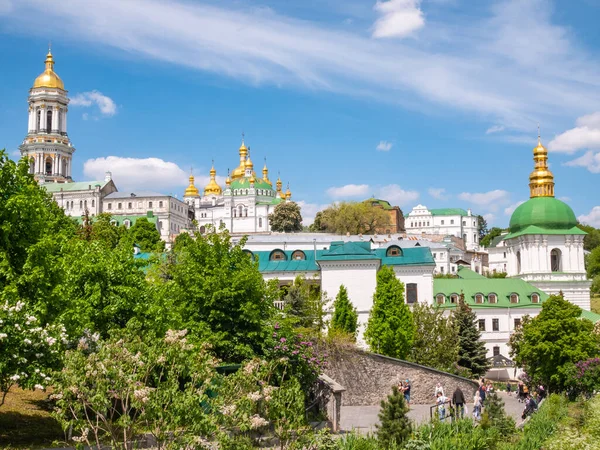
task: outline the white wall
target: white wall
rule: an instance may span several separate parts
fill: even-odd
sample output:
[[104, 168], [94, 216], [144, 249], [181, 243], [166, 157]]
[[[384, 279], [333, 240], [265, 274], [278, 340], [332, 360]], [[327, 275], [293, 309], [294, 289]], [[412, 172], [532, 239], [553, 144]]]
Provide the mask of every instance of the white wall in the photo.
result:
[[411, 283], [417, 284], [417, 300], [420, 302], [431, 304], [433, 303], [433, 276], [434, 266], [392, 266], [397, 277], [405, 286], [405, 302], [406, 300], [406, 284]]

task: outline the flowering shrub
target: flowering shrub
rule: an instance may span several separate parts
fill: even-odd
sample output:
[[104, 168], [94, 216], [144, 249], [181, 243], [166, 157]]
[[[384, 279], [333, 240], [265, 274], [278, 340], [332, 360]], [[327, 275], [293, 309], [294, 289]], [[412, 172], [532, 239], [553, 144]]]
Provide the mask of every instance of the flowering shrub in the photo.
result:
[[22, 388], [33, 389], [45, 389], [50, 379], [50, 372], [59, 364], [66, 341], [65, 329], [60, 325], [42, 326], [38, 318], [28, 312], [25, 303], [21, 301], [12, 304], [7, 301], [0, 306], [0, 389], [3, 395], [0, 404], [4, 402], [5, 395], [13, 384]]
[[582, 393], [586, 395], [590, 395], [600, 388], [600, 358], [591, 358], [584, 361], [577, 362], [575, 365], [573, 383], [577, 393]]

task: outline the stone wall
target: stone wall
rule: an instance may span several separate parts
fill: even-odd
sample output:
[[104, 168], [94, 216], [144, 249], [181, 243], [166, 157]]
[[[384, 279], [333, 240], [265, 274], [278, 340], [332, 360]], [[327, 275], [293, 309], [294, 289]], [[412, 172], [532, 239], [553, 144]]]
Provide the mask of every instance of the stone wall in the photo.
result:
[[472, 403], [473, 396], [477, 387], [477, 383], [467, 379], [412, 363], [358, 350], [349, 350], [331, 356], [328, 363], [326, 374], [346, 389], [342, 397], [342, 405], [346, 406], [369, 405], [377, 405], [391, 393], [392, 385], [398, 385], [400, 381], [409, 379], [412, 386], [411, 391], [411, 404], [435, 404], [435, 386], [440, 381], [447, 397], [451, 397], [455, 389], [459, 386], [463, 392], [468, 403]]

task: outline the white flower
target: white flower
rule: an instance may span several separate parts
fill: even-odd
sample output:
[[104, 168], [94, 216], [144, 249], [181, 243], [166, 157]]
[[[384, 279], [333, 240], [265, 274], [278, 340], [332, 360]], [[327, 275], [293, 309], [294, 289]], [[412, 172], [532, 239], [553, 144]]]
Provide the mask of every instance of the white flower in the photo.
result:
[[37, 353], [35, 354], [36, 358], [40, 359], [39, 358], [43, 357], [43, 354], [41, 353]]
[[26, 338], [22, 341], [27, 345], [31, 345], [32, 343], [32, 341], [30, 339]]
[[26, 322], [28, 325], [32, 323], [37, 321], [37, 318], [34, 316], [30, 315], [29, 317], [28, 315]]
[[20, 326], [17, 322], [17, 324], [14, 324], [15, 329], [19, 330], [20, 332], [21, 328]]
[[14, 381], [18, 381], [21, 377], [17, 374], [14, 375], [9, 378]]
[[44, 390], [44, 386], [40, 385], [41, 384], [36, 384], [34, 387], [35, 389]]
[[46, 343], [50, 346], [55, 344], [56, 342], [56, 338], [49, 336], [50, 337], [46, 337]]
[[8, 337], [9, 336], [5, 333], [0, 333], [0, 340], [1, 340]]
[[250, 418], [251, 426], [252, 429], [257, 429], [264, 426], [269, 424], [269, 422], [265, 419], [255, 414]]
[[250, 393], [246, 396], [251, 400], [256, 401], [258, 401], [262, 399], [262, 395], [258, 391], [256, 392]]
[[231, 405], [222, 406], [221, 411], [223, 414], [228, 416], [233, 414], [236, 410], [236, 408], [237, 408], [235, 404], [231, 404]]

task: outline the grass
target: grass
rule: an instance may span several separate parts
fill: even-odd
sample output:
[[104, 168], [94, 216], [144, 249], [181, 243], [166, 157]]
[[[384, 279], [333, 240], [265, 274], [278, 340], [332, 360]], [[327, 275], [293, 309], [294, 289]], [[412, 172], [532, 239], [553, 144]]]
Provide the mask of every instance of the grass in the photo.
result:
[[50, 414], [47, 398], [49, 394], [39, 391], [29, 391], [13, 388], [7, 395], [4, 403], [0, 408], [0, 448], [17, 449], [26, 449], [47, 448], [51, 446], [54, 441], [64, 441], [64, 434], [59, 424]]
[[592, 296], [591, 299], [591, 311], [595, 313], [600, 314], [600, 296]]

